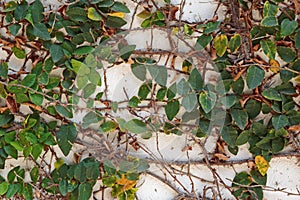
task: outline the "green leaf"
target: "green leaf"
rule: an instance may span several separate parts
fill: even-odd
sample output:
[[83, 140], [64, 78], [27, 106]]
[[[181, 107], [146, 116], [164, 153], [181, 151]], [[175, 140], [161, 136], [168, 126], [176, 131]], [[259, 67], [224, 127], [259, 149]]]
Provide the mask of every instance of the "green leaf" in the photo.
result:
[[278, 137], [287, 137], [289, 135], [288, 131], [283, 128], [280, 129], [275, 131], [275, 136]]
[[300, 30], [298, 30], [294, 38], [295, 42], [295, 46], [298, 50], [300, 47]]
[[138, 97], [134, 96], [129, 100], [128, 106], [129, 104], [129, 107], [138, 107], [138, 104], [141, 103], [140, 99]]
[[88, 15], [87, 15], [89, 19], [93, 20], [94, 21], [101, 21], [102, 19], [102, 17], [97, 11], [94, 7], [90, 7], [89, 9], [88, 7]]
[[156, 97], [158, 101], [163, 101], [165, 97], [167, 92], [167, 88], [164, 87], [160, 88], [157, 92]]
[[19, 21], [23, 19], [23, 17], [24, 19], [28, 11], [28, 4], [27, 2], [23, 2], [19, 5], [18, 6], [14, 12], [14, 16], [17, 21]]
[[280, 57], [281, 58], [286, 62], [290, 63], [291, 62], [295, 60], [297, 56], [296, 53], [297, 52], [293, 49], [288, 47], [282, 46], [277, 46], [277, 51]]
[[24, 77], [24, 78], [21, 82], [22, 85], [28, 87], [29, 87], [33, 86], [36, 80], [36, 75], [34, 74], [28, 74], [28, 75]]
[[171, 100], [173, 101], [169, 101], [165, 107], [165, 112], [167, 116], [168, 120], [172, 120], [177, 114], [179, 112], [180, 104], [178, 100]]
[[250, 173], [251, 176], [256, 183], [260, 185], [266, 185], [267, 179], [267, 174], [264, 176], [263, 177], [257, 169], [254, 170], [251, 170]]
[[51, 44], [50, 50], [50, 54], [52, 59], [54, 63], [58, 62], [60, 59], [64, 57], [63, 47], [62, 49], [61, 45], [53, 44], [52, 46]]
[[3, 182], [1, 183], [0, 184], [0, 195], [3, 195], [7, 192], [9, 185], [7, 182]]
[[16, 9], [18, 5], [15, 1], [9, 1], [9, 2], [5, 4], [5, 9], [4, 7], [3, 12], [8, 12], [12, 11]]
[[33, 29], [33, 34], [37, 37], [38, 37], [43, 40], [50, 40], [51, 38], [51, 37], [45, 24], [41, 23], [35, 23]]
[[88, 76], [89, 81], [93, 84], [96, 85], [101, 86], [101, 77], [99, 73], [94, 69], [92, 69], [91, 68], [90, 73]]
[[236, 34], [232, 37], [231, 38], [229, 42], [229, 45], [228, 45], [230, 49], [230, 50], [232, 53], [236, 51], [237, 51], [241, 44], [242, 39], [240, 35], [241, 34]]
[[240, 96], [243, 92], [244, 88], [244, 79], [241, 77], [235, 81], [233, 81], [231, 86], [234, 93], [235, 92], [236, 94], [240, 94]]
[[58, 145], [62, 151], [65, 156], [67, 156], [69, 153], [71, 149], [73, 144], [74, 144], [77, 133], [76, 126], [75, 128], [74, 124], [69, 124], [67, 125], [62, 125], [59, 130], [56, 134], [56, 137]]
[[88, 81], [89, 77], [85, 75], [86, 76], [77, 76], [76, 83], [78, 89], [80, 90], [84, 88], [88, 83]]
[[56, 105], [55, 108], [58, 113], [63, 117], [72, 118], [73, 116], [72, 110], [69, 108], [64, 107], [66, 106]]
[[197, 97], [195, 93], [191, 93], [183, 97], [182, 102], [182, 106], [187, 110], [185, 111], [190, 112], [196, 107], [197, 103]]
[[114, 101], [111, 103], [111, 107], [114, 113], [117, 113], [118, 109], [118, 102]]
[[49, 82], [49, 74], [46, 72], [42, 72], [42, 73], [38, 78], [38, 82], [43, 85], [47, 85]]
[[69, 9], [68, 8], [67, 12], [66, 12], [70, 19], [74, 21], [85, 22], [86, 22], [88, 18], [87, 17], [86, 12], [83, 8], [77, 7], [73, 7]]
[[85, 182], [87, 178], [86, 175], [86, 170], [82, 162], [79, 163], [79, 164], [75, 166], [74, 173], [74, 178], [78, 180], [80, 182]]
[[13, 48], [12, 46], [12, 50], [14, 54], [17, 58], [22, 59], [26, 58], [26, 53], [24, 49], [20, 49], [14, 46]]
[[250, 131], [249, 130], [245, 130], [241, 132], [237, 138], [235, 144], [238, 145], [242, 145], [246, 143], [246, 141], [247, 143], [250, 135]]
[[236, 140], [238, 136], [238, 133], [236, 129], [230, 126], [226, 126], [222, 128], [221, 135], [225, 142], [230, 146], [234, 147], [236, 144]]
[[108, 160], [104, 160], [103, 167], [104, 165], [104, 169], [107, 174], [111, 176], [112, 175], [116, 174], [116, 167], [113, 163], [112, 161]]
[[31, 153], [35, 161], [36, 160], [37, 160], [41, 153], [42, 153], [43, 149], [43, 145], [39, 144], [35, 144], [32, 146], [32, 150]]
[[201, 91], [203, 88], [203, 83], [204, 85], [202, 77], [198, 70], [195, 67], [191, 72], [191, 73], [188, 80], [189, 83], [192, 88], [193, 89], [197, 91]]
[[204, 49], [213, 39], [213, 36], [211, 34], [207, 35], [206, 34], [202, 34], [202, 35], [198, 37], [196, 44], [195, 49], [199, 51], [200, 50]]
[[174, 83], [168, 88], [167, 92], [167, 96], [168, 100], [172, 100], [176, 95], [177, 91], [177, 85], [178, 84]]
[[15, 36], [16, 36], [21, 28], [21, 25], [19, 24], [14, 24], [8, 27], [8, 28], [11, 34]]
[[127, 6], [126, 6], [123, 4], [119, 2], [115, 2], [113, 6], [112, 5], [111, 10], [115, 11], [116, 12], [130, 13], [130, 11]]
[[4, 151], [10, 156], [15, 159], [19, 158], [18, 157], [18, 153], [16, 149], [11, 145], [7, 145], [3, 147]]
[[87, 128], [90, 124], [97, 123], [99, 122], [98, 116], [93, 112], [88, 112], [83, 118], [82, 124], [83, 128]]
[[124, 126], [129, 132], [137, 134], [140, 134], [148, 132], [147, 124], [144, 122], [140, 120], [136, 119], [133, 119], [129, 121], [124, 124]]
[[152, 65], [154, 66], [149, 66], [148, 69], [152, 78], [161, 86], [166, 86], [168, 74], [167, 75], [167, 70], [165, 66]]
[[33, 183], [37, 183], [39, 176], [39, 168], [36, 166], [32, 168], [30, 172], [30, 176]]
[[129, 58], [133, 51], [135, 50], [136, 46], [137, 45], [126, 45], [122, 47], [122, 45], [119, 46], [120, 51], [119, 49], [120, 53], [120, 57], [125, 60]]
[[279, 9], [277, 5], [274, 4], [269, 2], [270, 1], [266, 1], [264, 4], [263, 15], [264, 17], [271, 16], [275, 16], [277, 13]]
[[48, 84], [46, 85], [46, 89], [52, 89], [57, 86], [58, 86], [59, 82], [60, 82], [60, 78], [58, 77], [50, 77], [49, 80]]
[[203, 33], [206, 34], [212, 33], [213, 32], [217, 30], [218, 30], [219, 26], [221, 22], [220, 21], [217, 21], [213, 22], [207, 22], [209, 23], [205, 24], [205, 28]]
[[147, 83], [142, 84], [139, 89], [138, 94], [138, 96], [142, 99], [146, 99], [148, 95], [149, 94], [152, 87], [152, 83], [150, 82], [145, 82]]
[[86, 161], [86, 158], [83, 162], [84, 166], [86, 170], [86, 178], [92, 180], [97, 180], [98, 176], [99, 178], [100, 172], [99, 165], [100, 165], [98, 161], [90, 160], [91, 161]]
[[264, 17], [261, 22], [261, 25], [265, 27], [273, 27], [278, 25], [278, 21], [276, 17], [274, 16], [266, 16], [268, 17]]
[[131, 65], [131, 68], [132, 72], [135, 76], [136, 77], [140, 80], [143, 81], [146, 79], [146, 69], [145, 65], [137, 64], [139, 63], [135, 63]]
[[177, 93], [180, 95], [185, 95], [189, 93], [190, 89], [189, 83], [183, 78], [177, 83]]
[[249, 88], [249, 89], [253, 89], [260, 85], [262, 82], [264, 78], [265, 73], [264, 70], [256, 66], [253, 65], [248, 68], [246, 77], [246, 81]]
[[244, 105], [246, 112], [247, 110], [248, 116], [252, 119], [253, 119], [258, 115], [259, 115], [260, 112], [262, 108], [262, 103], [258, 101], [253, 99], [250, 99], [246, 102], [245, 107]]
[[252, 129], [254, 134], [258, 136], [264, 136], [268, 133], [267, 132], [266, 126], [261, 123], [257, 122], [254, 122], [252, 125]]
[[21, 189], [20, 183], [14, 183], [16, 184], [11, 183], [10, 185], [9, 183], [8, 189], [6, 193], [6, 198], [10, 198], [14, 196], [16, 193], [20, 192], [22, 188]]
[[91, 184], [89, 183], [81, 183], [78, 188], [78, 199], [83, 200], [89, 200], [92, 194], [92, 189], [93, 189]]
[[68, 194], [68, 190], [67, 181], [64, 179], [63, 179], [59, 181], [58, 186], [59, 190], [61, 194], [61, 195], [66, 196], [67, 192]]
[[44, 16], [43, 11], [44, 13], [44, 9], [43, 5], [40, 0], [37, 0], [32, 4], [31, 9], [31, 14], [34, 25], [35, 23], [39, 23], [43, 20]]
[[107, 121], [102, 124], [101, 125], [99, 129], [99, 132], [104, 133], [110, 132], [115, 130], [118, 126], [118, 124], [116, 122], [112, 121]]
[[105, 24], [107, 24], [105, 25], [111, 28], [119, 28], [125, 25], [127, 22], [121, 18], [113, 16], [108, 16]]
[[267, 89], [262, 92], [262, 96], [263, 96], [268, 99], [270, 100], [281, 101], [282, 101], [281, 96], [278, 91], [277, 91], [273, 88], [269, 88]]
[[33, 198], [33, 189], [31, 185], [27, 183], [26, 183], [23, 188], [22, 193], [26, 200], [32, 200]]
[[0, 77], [6, 78], [8, 74], [8, 63], [6, 62], [0, 62]]
[[244, 110], [236, 109], [232, 109], [231, 112], [231, 114], [235, 122], [238, 126], [240, 129], [244, 130], [244, 129], [248, 123], [248, 115], [246, 111]]
[[213, 108], [215, 105], [217, 97], [215, 93], [210, 91], [203, 91], [205, 92], [201, 92], [199, 98], [199, 102], [201, 106], [205, 113], [209, 113]]
[[236, 102], [237, 101], [237, 97], [235, 95], [231, 95], [232, 94], [222, 97], [220, 101], [221, 101], [221, 102], [225, 107], [227, 109], [231, 108]]
[[271, 59], [275, 59], [276, 51], [276, 46], [274, 42], [272, 40], [268, 39], [263, 39], [265, 40], [261, 40], [260, 43], [260, 44], [262, 48], [264, 53]]
[[292, 21], [286, 18], [287, 19], [285, 19], [281, 22], [281, 26], [280, 33], [283, 37], [291, 35], [296, 29], [298, 27], [298, 23], [296, 21], [292, 20]]
[[43, 100], [44, 99], [43, 95], [39, 94], [29, 94], [29, 97], [33, 104], [34, 103], [35, 105], [42, 106]]
[[96, 89], [96, 85], [89, 83], [91, 84], [86, 85], [83, 90], [83, 96], [85, 99], [89, 97], [94, 93]]
[[77, 48], [76, 48], [74, 52], [73, 53], [74, 55], [78, 55], [79, 56], [89, 54], [93, 52], [94, 51], [94, 47], [92, 46], [81, 46]]
[[272, 119], [272, 123], [276, 131], [277, 130], [278, 130], [288, 125], [289, 125], [289, 121], [287, 116], [285, 115], [275, 115], [277, 116], [273, 116]]
[[250, 185], [251, 184], [251, 180], [249, 174], [246, 172], [241, 172], [239, 173], [234, 177], [232, 185], [233, 187], [237, 186], [240, 187], [240, 186], [236, 184], [246, 185]]
[[272, 153], [278, 153], [284, 149], [285, 145], [285, 139], [281, 138], [276, 138], [272, 140], [272, 145], [271, 143], [272, 149]]
[[216, 50], [217, 55], [220, 57], [221, 57], [225, 54], [227, 47], [228, 43], [228, 39], [226, 35], [218, 35], [220, 36], [216, 36], [214, 39], [214, 47]]

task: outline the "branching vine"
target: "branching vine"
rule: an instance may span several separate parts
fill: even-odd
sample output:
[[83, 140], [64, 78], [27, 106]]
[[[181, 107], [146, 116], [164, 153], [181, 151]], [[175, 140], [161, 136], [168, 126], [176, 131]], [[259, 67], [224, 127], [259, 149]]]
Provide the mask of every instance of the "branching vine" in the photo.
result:
[[[7, 177], [0, 176], [0, 195], [6, 198], [43, 199], [88, 199], [100, 192], [103, 200], [105, 190], [109, 190], [112, 197], [120, 199], [138, 199], [137, 192], [141, 174], [148, 175], [166, 183], [176, 194], [176, 199], [225, 199], [224, 189], [231, 194], [232, 199], [263, 199], [263, 191], [271, 191], [300, 196], [298, 193], [266, 185], [268, 169], [272, 158], [299, 157], [300, 141], [300, 104], [300, 58], [299, 2], [278, 0], [262, 1], [231, 0], [219, 1], [213, 18], [203, 21], [192, 22], [183, 20], [187, 4], [193, 4], [193, 1], [182, 0], [178, 5], [169, 0], [159, 1], [69, 0], [60, 4], [54, 9], [45, 8], [41, 1], [13, 0], [0, 3], [0, 169], [9, 170]], [[180, 151], [187, 159], [170, 161], [164, 155], [160, 138], [166, 135], [180, 137], [186, 143]], [[247, 144], [253, 157], [243, 160], [229, 160], [230, 156], [239, 154], [239, 146]], [[219, 166], [231, 167], [236, 175], [231, 179], [224, 179], [215, 168]], [[211, 178], [203, 178], [193, 172], [192, 167], [202, 165], [211, 173]], [[239, 173], [235, 170], [235, 165], [248, 165], [248, 169]], [[24, 160], [31, 164], [8, 166], [13, 158], [17, 163]], [[144, 144], [145, 139], [154, 139], [155, 146], [150, 147]], [[223, 20], [218, 18], [222, 7], [226, 7]], [[210, 139], [214, 141], [212, 151], [206, 150]], [[135, 33], [142, 33], [145, 38], [133, 39]], [[195, 159], [191, 155], [193, 151], [198, 151], [200, 159]], [[197, 189], [199, 182], [208, 184], [202, 189]], [[183, 184], [181, 178], [187, 178], [190, 185]], [[123, 80], [114, 84], [117, 75]], [[137, 88], [126, 87], [131, 82]], [[288, 146], [292, 150], [281, 152]], [[143, 157], [135, 156], [142, 151]], [[99, 192], [95, 187], [100, 184]], [[140, 42], [145, 43], [141, 49]]]

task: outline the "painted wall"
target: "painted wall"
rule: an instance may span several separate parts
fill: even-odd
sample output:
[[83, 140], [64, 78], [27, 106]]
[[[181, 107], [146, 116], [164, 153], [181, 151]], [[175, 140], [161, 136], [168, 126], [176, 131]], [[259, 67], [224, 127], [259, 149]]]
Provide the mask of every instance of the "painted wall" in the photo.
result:
[[[149, 170], [151, 174], [143, 175], [138, 184], [139, 189], [137, 195], [138, 199], [143, 200], [160, 200], [181, 199], [177, 191], [201, 193], [206, 190], [206, 197], [212, 197], [212, 191], [209, 187], [215, 188], [214, 179], [210, 170], [203, 161], [204, 156], [203, 150], [186, 136], [154, 134], [153, 137], [147, 140], [139, 139], [140, 145], [149, 150], [148, 154], [140, 148], [137, 152], [133, 149], [129, 149], [129, 154], [143, 158], [151, 158], [153, 161]], [[267, 189], [263, 192], [266, 200], [298, 200], [300, 196], [287, 195], [288, 192], [297, 193], [300, 188], [300, 165], [299, 158], [295, 157], [289, 157], [285, 158], [280, 157], [272, 159], [268, 173]], [[142, 20], [137, 17], [131, 16], [137, 5], [133, 0], [124, 0], [132, 12], [124, 17], [129, 23], [124, 27], [129, 30], [126, 39], [129, 44], [135, 44], [138, 50], [145, 50], [150, 47], [153, 49], [170, 50], [173, 48], [168, 41], [169, 34], [166, 30], [160, 29], [151, 29], [143, 30], [139, 28]], [[138, 88], [141, 82], [131, 73], [130, 64], [122, 64], [118, 67], [107, 69], [108, 98], [116, 101], [120, 101], [137, 94]], [[218, 3], [211, 0], [199, 1], [201, 0], [186, 0], [184, 5], [182, 0], [171, 0], [172, 4], [182, 8], [182, 20], [190, 22], [198, 22], [213, 18], [215, 12], [217, 12], [220, 20], [224, 19], [223, 14], [225, 7], [218, 8]], [[211, 165], [217, 171], [224, 183], [230, 186], [233, 178], [236, 172], [249, 171], [247, 162], [237, 163], [252, 158], [246, 145], [242, 145], [239, 152], [235, 157], [226, 150], [229, 159], [227, 164], [221, 165]], [[173, 38], [176, 44], [176, 50], [180, 56], [175, 59], [179, 64], [184, 58], [184, 52], [189, 51], [189, 47], [173, 34]], [[218, 138], [218, 134], [213, 134], [202, 140], [208, 155], [212, 154], [216, 146], [216, 142]], [[42, 0], [45, 6], [51, 6], [53, 10], [63, 3], [57, 0]], [[79, 147], [72, 150], [73, 152], [84, 151], [84, 154], [92, 153], [97, 156], [97, 151], [90, 148]], [[234, 199], [224, 186], [220, 186], [223, 199]], [[170, 73], [169, 79], [169, 84], [178, 81], [180, 77], [175, 73]], [[16, 68], [23, 62], [13, 56], [12, 61], [11, 68]], [[217, 72], [208, 74], [206, 81], [213, 81], [218, 76]], [[85, 112], [78, 112], [73, 121], [80, 122]], [[194, 44], [196, 39], [196, 34], [195, 37], [185, 39], [189, 44]], [[130, 113], [120, 112], [115, 116], [130, 117]], [[160, 63], [170, 63], [165, 55], [160, 59]], [[5, 52], [0, 49], [0, 59], [5, 58]], [[100, 192], [95, 194], [95, 199], [101, 199], [102, 195]], [[143, 7], [138, 5], [136, 13], [142, 12]], [[6, 166], [12, 166], [15, 161], [11, 160]], [[209, 55], [204, 52], [200, 54], [210, 59]], [[109, 199], [109, 190], [105, 190], [107, 197], [104, 199]], [[190, 146], [193, 150], [185, 151], [186, 146]], [[162, 5], [163, 0], [158, 0], [158, 5]], [[7, 171], [0, 170], [1, 174], [5, 175]], [[145, 116], [151, 114], [151, 112], [145, 112]], [[69, 162], [72, 162], [72, 157], [69, 157]], [[277, 192], [267, 191], [277, 189]], [[31, 163], [24, 163], [25, 167]], [[94, 187], [96, 191], [99, 184]], [[175, 67], [179, 67], [175, 62]], [[92, 148], [94, 144], [89, 144]], [[176, 16], [179, 17], [179, 11]], [[285, 151], [289, 151], [288, 147]]]

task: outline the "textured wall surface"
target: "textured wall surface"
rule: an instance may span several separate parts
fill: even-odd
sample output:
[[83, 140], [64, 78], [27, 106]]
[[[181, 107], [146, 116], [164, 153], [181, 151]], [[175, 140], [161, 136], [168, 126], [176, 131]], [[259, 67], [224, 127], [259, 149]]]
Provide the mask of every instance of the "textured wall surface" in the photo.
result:
[[[141, 148], [137, 152], [133, 149], [129, 149], [129, 154], [143, 158], [149, 158], [150, 154], [153, 162], [150, 165], [150, 174], [142, 175], [141, 179], [138, 184], [139, 189], [137, 195], [138, 199], [143, 200], [164, 200], [179, 199], [182, 197], [177, 196], [177, 191], [193, 191], [200, 194], [205, 188], [214, 187], [214, 179], [210, 170], [203, 161], [204, 157], [203, 150], [186, 136], [166, 135], [155, 135], [147, 140], [140, 139], [140, 144], [152, 153], [145, 153]], [[272, 159], [268, 173], [268, 179], [267, 186], [264, 191], [265, 200], [298, 200], [299, 196], [288, 195], [287, 193], [297, 193], [300, 188], [300, 162], [298, 157], [277, 157]], [[140, 27], [141, 19], [132, 16], [137, 4], [130, 0], [123, 0], [132, 12], [124, 17], [129, 22], [124, 28], [128, 30], [128, 34], [126, 37], [128, 44], [135, 44], [138, 50], [146, 50], [149, 45], [154, 49], [165, 50], [169, 50], [173, 48], [168, 42], [169, 32], [160, 28], [143, 30]], [[108, 89], [107, 93], [109, 98], [115, 101], [120, 101], [137, 94], [139, 86], [141, 83], [131, 72], [130, 65], [125, 63], [111, 69], [107, 69], [106, 73]], [[215, 12], [218, 13], [219, 20], [223, 20], [223, 14], [225, 7], [218, 8], [218, 3], [214, 1], [208, 0], [203, 1], [197, 0], [186, 0], [182, 12], [182, 20], [193, 22], [203, 21], [211, 18], [215, 16]], [[217, 164], [210, 165], [217, 171], [224, 183], [230, 186], [236, 172], [249, 171], [248, 166], [249, 162], [244, 160], [253, 158], [249, 152], [247, 144], [241, 146], [238, 155], [233, 155], [225, 148], [228, 157], [228, 162], [223, 165]], [[213, 153], [218, 136], [216, 132], [203, 140], [207, 154]], [[184, 42], [175, 39], [176, 43], [176, 47], [182, 55], [190, 49]], [[57, 8], [62, 2], [55, 0], [43, 0], [45, 7]], [[234, 199], [225, 187], [221, 185], [221, 193], [224, 199]], [[13, 57], [9, 67], [14, 68], [21, 66], [22, 60]], [[178, 81], [180, 77], [175, 74], [169, 73], [169, 84]], [[206, 77], [208, 81], [213, 81], [218, 74], [213, 72]], [[79, 122], [85, 113], [78, 112], [73, 120]], [[172, 4], [182, 6], [182, 0], [171, 0]], [[185, 42], [194, 44], [196, 39], [194, 38], [186, 38]], [[5, 58], [6, 54], [0, 47], [0, 59]], [[123, 117], [130, 116], [129, 114], [120, 112], [115, 115]], [[94, 199], [101, 199], [102, 195], [100, 192], [95, 194]], [[22, 160], [16, 161], [12, 160], [6, 166], [13, 166], [15, 162], [22, 162]], [[160, 60], [161, 63], [171, 62], [166, 60], [166, 57], [162, 56]], [[80, 147], [80, 149], [89, 153], [93, 150]], [[211, 190], [207, 190], [207, 197], [212, 196]], [[203, 51], [202, 55], [210, 59], [208, 54]], [[107, 189], [105, 199], [109, 199], [109, 192]], [[1, 174], [6, 175], [8, 171], [0, 170]], [[143, 7], [138, 7], [136, 14], [141, 11]], [[183, 58], [178, 57], [176, 61], [181, 62]], [[188, 146], [192, 149], [188, 151], [184, 150]], [[31, 163], [23, 163], [25, 167]], [[144, 114], [151, 115], [151, 111]], [[76, 148], [71, 151], [80, 151]], [[164, 1], [159, 0], [158, 5]], [[92, 153], [97, 154], [97, 149]], [[72, 162], [72, 156], [68, 159]], [[95, 188], [100, 187], [97, 184]]]

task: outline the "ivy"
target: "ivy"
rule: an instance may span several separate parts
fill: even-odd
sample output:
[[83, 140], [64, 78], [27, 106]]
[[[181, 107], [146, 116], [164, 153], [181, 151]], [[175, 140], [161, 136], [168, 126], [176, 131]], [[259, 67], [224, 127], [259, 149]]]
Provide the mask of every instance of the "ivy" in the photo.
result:
[[[267, 182], [268, 172], [273, 156], [281, 153], [299, 129], [300, 118], [299, 109], [299, 84], [300, 62], [298, 55], [300, 44], [300, 30], [295, 16], [296, 6], [283, 4], [276, 1], [250, 2], [238, 1], [232, 9], [237, 8], [238, 17], [229, 9], [224, 22], [213, 19], [197, 23], [191, 23], [177, 18], [183, 13], [178, 6], [167, 0], [158, 4], [154, 1], [141, 4], [136, 2], [137, 9], [133, 12], [126, 3], [109, 0], [89, 0], [71, 1], [54, 11], [48, 11], [40, 1], [8, 1], [1, 5], [1, 28], [8, 35], [2, 35], [0, 41], [7, 58], [0, 62], [0, 168], [4, 170], [8, 159], [22, 159], [34, 161], [31, 168], [25, 169], [18, 165], [8, 171], [7, 177], [0, 177], [0, 196], [4, 198], [17, 198], [34, 199], [36, 189], [59, 198], [82, 199], [91, 199], [96, 182], [101, 181], [101, 188], [110, 187], [111, 196], [120, 199], [134, 199], [137, 191], [141, 173], [147, 173], [153, 160], [124, 156], [130, 153], [119, 152], [123, 144], [135, 150], [144, 150], [139, 141], [151, 138], [153, 134], [184, 135], [196, 143], [201, 144], [200, 137], [210, 137], [210, 133], [219, 133], [217, 147], [213, 153], [205, 157], [207, 165], [227, 163], [226, 147], [231, 154], [238, 155], [240, 145], [247, 144], [255, 162], [250, 170], [237, 173], [232, 180], [230, 192], [238, 199], [263, 199], [263, 189]], [[182, 53], [177, 46], [170, 50], [153, 49], [149, 43], [145, 51], [126, 39], [132, 29], [133, 23], [129, 23], [129, 14], [136, 14], [140, 28], [133, 31], [166, 30], [170, 41], [162, 41], [172, 45], [178, 44], [169, 38], [177, 38], [180, 42], [189, 44], [190, 51]], [[136, 92], [127, 90], [124, 85], [119, 85], [112, 91], [110, 87], [115, 78], [109, 79], [106, 74], [125, 65], [133, 75], [135, 80], [129, 80], [124, 76], [125, 82], [135, 81]], [[99, 142], [99, 151], [92, 153], [84, 138]], [[9, 59], [13, 56], [24, 63], [19, 69], [13, 69]], [[84, 145], [89, 153], [86, 158], [76, 151], [76, 145]], [[261, 19], [253, 19], [249, 4], [263, 14]], [[45, 164], [49, 169], [44, 166], [45, 157], [48, 153], [52, 155], [54, 166]], [[71, 164], [63, 160], [72, 154], [75, 158]], [[181, 151], [191, 151], [192, 147], [187, 146]], [[27, 173], [29, 173], [30, 181], [24, 181]], [[115, 95], [125, 97], [122, 99], [115, 99]], [[110, 137], [115, 137], [114, 143], [110, 141]], [[242, 20], [240, 16], [250, 17]], [[213, 58], [208, 61], [208, 54]], [[29, 111], [23, 113], [24, 107]], [[157, 38], [152, 38], [155, 44]]]

